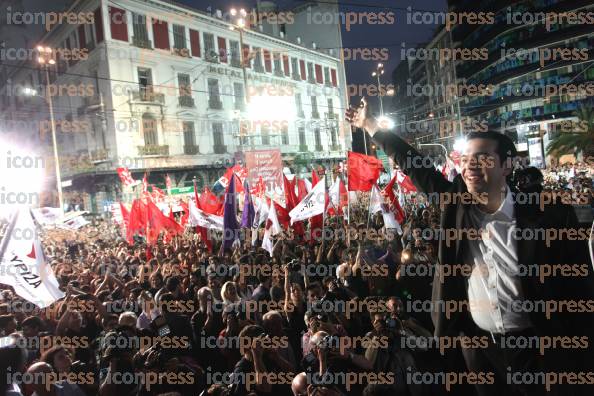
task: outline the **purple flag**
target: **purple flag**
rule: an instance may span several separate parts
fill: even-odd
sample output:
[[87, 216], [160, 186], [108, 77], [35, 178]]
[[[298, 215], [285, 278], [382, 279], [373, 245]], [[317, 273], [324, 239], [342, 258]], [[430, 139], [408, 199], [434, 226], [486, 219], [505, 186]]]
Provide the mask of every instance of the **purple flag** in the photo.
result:
[[250, 228], [253, 226], [255, 214], [255, 209], [252, 202], [250, 192], [248, 181], [246, 176], [243, 187], [245, 192], [244, 201], [244, 205], [242, 214], [242, 218], [241, 227], [244, 228]]
[[221, 253], [232, 247], [234, 241], [239, 238], [239, 226], [237, 220], [236, 197], [234, 174], [233, 174], [230, 180], [228, 188], [225, 194], [224, 209], [223, 221], [224, 231]]

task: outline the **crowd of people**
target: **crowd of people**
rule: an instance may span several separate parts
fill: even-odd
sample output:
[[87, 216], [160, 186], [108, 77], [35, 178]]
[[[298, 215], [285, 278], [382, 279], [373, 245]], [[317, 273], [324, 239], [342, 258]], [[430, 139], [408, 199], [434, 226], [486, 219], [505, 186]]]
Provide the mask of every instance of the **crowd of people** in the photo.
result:
[[[406, 312], [406, 298], [430, 299], [431, 271], [422, 279], [407, 275], [404, 265], [434, 265], [435, 255], [432, 243], [420, 240], [420, 227], [438, 226], [434, 209], [412, 211], [403, 235], [389, 234], [384, 238], [362, 239], [368, 230], [382, 228], [381, 217], [370, 219], [369, 227], [363, 223], [347, 225], [340, 217], [326, 219], [328, 228], [335, 231], [312, 245], [288, 235], [279, 236], [272, 254], [247, 242], [220, 256], [210, 251], [193, 230], [148, 248], [140, 238], [131, 246], [119, 234], [119, 228], [105, 220], [80, 231], [96, 236], [83, 242], [67, 238], [45, 237], [47, 256], [66, 297], [45, 309], [39, 309], [5, 288], [0, 297], [0, 335], [5, 337], [0, 365], [9, 375], [0, 378], [5, 394], [132, 395], [174, 394], [263, 395], [417, 394], [406, 382], [406, 370], [421, 364], [430, 368], [435, 362], [431, 351], [402, 348], [406, 336], [430, 336], [432, 329], [428, 314]], [[338, 229], [355, 228], [348, 239], [340, 238]], [[364, 207], [352, 207], [354, 219], [357, 215]]]
[[[440, 229], [440, 208], [411, 193], [402, 204], [407, 216], [400, 235], [393, 230], [384, 230], [381, 215], [369, 216], [364, 199], [350, 208], [350, 223], [343, 216], [327, 217], [322, 239], [309, 244], [291, 232], [278, 235], [271, 255], [248, 238], [220, 256], [217, 241], [210, 250], [193, 229], [171, 239], [161, 238], [155, 246], [149, 246], [139, 237], [132, 246], [122, 237], [120, 227], [109, 221], [98, 220], [78, 232], [57, 237], [55, 230], [46, 234], [43, 241], [48, 259], [66, 297], [43, 310], [14, 294], [9, 287], [0, 286], [0, 374], [0, 395], [99, 395], [103, 396], [144, 395], [297, 395], [436, 395], [444, 390], [435, 382], [411, 381], [413, 372], [439, 372], [446, 365], [438, 349], [416, 341], [431, 339], [434, 329], [429, 310], [413, 309], [410, 301], [430, 301], [439, 240], [428, 237]], [[559, 168], [544, 172], [543, 188], [592, 189], [592, 169], [579, 165], [574, 170]]]

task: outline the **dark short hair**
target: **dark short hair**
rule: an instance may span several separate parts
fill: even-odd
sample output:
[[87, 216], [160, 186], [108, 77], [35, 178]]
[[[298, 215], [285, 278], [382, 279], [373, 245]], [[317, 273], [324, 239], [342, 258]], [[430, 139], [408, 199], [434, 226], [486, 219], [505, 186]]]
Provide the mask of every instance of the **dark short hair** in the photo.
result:
[[497, 147], [495, 151], [498, 155], [500, 159], [500, 164], [503, 165], [505, 161], [509, 158], [513, 158], [517, 156], [517, 150], [512, 140], [506, 135], [502, 133], [493, 130], [489, 130], [484, 132], [471, 132], [465, 136], [467, 141], [474, 139], [487, 139], [495, 141], [497, 143]]

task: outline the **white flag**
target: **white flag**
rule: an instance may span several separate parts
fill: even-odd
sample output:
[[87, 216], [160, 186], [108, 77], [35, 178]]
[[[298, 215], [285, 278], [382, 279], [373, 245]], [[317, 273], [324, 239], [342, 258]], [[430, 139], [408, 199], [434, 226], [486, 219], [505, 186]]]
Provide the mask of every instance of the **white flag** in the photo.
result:
[[266, 223], [264, 236], [262, 242], [262, 247], [269, 252], [272, 257], [273, 244], [271, 237], [280, 233], [281, 229], [276, 212], [274, 202], [271, 203], [269, 210], [269, 214]]
[[329, 188], [328, 192], [330, 200], [330, 202], [334, 208], [338, 208], [340, 203], [340, 178], [337, 176], [335, 181], [334, 182]]
[[219, 216], [207, 213], [197, 208], [195, 202], [191, 200], [188, 203], [190, 215], [189, 213], [188, 224], [191, 226], [200, 226], [205, 228], [210, 229], [224, 230], [223, 220], [223, 216]]
[[400, 225], [396, 219], [395, 218], [394, 213], [386, 208], [384, 207], [387, 205], [382, 205], [382, 214], [384, 223], [384, 227], [387, 229], [396, 229], [398, 233], [398, 234], [402, 235], [402, 230]]
[[380, 211], [382, 211], [382, 205], [384, 201], [383, 197], [379, 189], [376, 184], [374, 184], [371, 191], [369, 210], [370, 214], [374, 214]]
[[323, 213], [325, 208], [325, 177], [323, 177], [298, 205], [293, 208], [289, 213], [291, 220], [291, 225], [296, 221], [304, 220]]
[[18, 210], [13, 216], [0, 251], [2, 257], [0, 263], [0, 283], [6, 284], [13, 287], [17, 295], [43, 308], [64, 297], [64, 293], [59, 289], [59, 285], [51, 267], [46, 261], [31, 213], [28, 209]]
[[252, 227], [253, 230], [251, 234], [251, 240], [252, 246], [255, 246], [256, 242], [258, 238], [258, 234], [257, 230], [262, 223], [266, 222], [269, 214], [269, 209], [265, 198], [254, 197], [254, 200], [256, 208], [256, 212], [254, 217], [254, 221]]

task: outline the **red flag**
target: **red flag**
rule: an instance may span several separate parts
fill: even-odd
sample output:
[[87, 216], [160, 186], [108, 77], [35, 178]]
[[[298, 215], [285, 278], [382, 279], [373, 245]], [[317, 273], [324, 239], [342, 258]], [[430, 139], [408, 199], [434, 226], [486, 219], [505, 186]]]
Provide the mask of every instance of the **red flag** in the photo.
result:
[[131, 175], [130, 171], [125, 167], [118, 167], [117, 170], [118, 175], [123, 185], [127, 187], [128, 186], [136, 184], [136, 182]]
[[[200, 236], [202, 242], [206, 245], [209, 252], [212, 253], [213, 247], [212, 243], [208, 237], [208, 232], [206, 228], [201, 226], [196, 226], [196, 231]], [[204, 207], [200, 199], [198, 197], [197, 190], [196, 187], [194, 191], [196, 206], [199, 209], [204, 210]], [[216, 196], [209, 191], [207, 187], [205, 187], [201, 198], [204, 198], [205, 194], [209, 193], [213, 195], [216, 201]], [[189, 208], [187, 208], [187, 213], [189, 217]], [[186, 220], [187, 222], [187, 215]]]
[[349, 151], [347, 163], [349, 173], [348, 176], [348, 191], [369, 191], [378, 179], [381, 170], [383, 169], [383, 165], [381, 161], [374, 157], [361, 154]]
[[396, 175], [395, 175], [382, 192], [383, 196], [388, 199], [389, 203], [389, 209], [394, 213], [396, 221], [400, 224], [404, 224], [405, 217], [405, 213], [400, 205], [397, 197], [394, 191], [394, 186], [396, 182]]
[[151, 185], [152, 191], [151, 195], [153, 199], [155, 202], [159, 202], [163, 201], [166, 195], [164, 191], [153, 185]]
[[223, 202], [213, 193], [207, 188], [209, 187], [205, 187], [200, 197], [199, 202], [200, 205], [199, 208], [207, 213], [214, 214], [219, 214], [223, 209]]
[[136, 199], [133, 203], [131, 209], [129, 213], [129, 218], [127, 226], [127, 236], [126, 238], [129, 244], [133, 244], [133, 236], [136, 234], [144, 235], [146, 233], [147, 219], [147, 209], [145, 204], [140, 199]]
[[409, 176], [405, 174], [400, 170], [396, 170], [396, 176], [395, 174], [396, 182], [397, 182], [404, 193], [415, 192], [417, 191]]
[[297, 186], [298, 194], [297, 198], [298, 202], [300, 202], [306, 197], [308, 193], [305, 181], [300, 179], [297, 182]]
[[123, 220], [123, 221], [127, 228], [129, 221], [129, 212], [126, 208], [124, 204], [120, 202], [120, 207]]
[[295, 194], [294, 185], [287, 179], [286, 175], [283, 175], [284, 188], [285, 192], [286, 209], [289, 211], [293, 209], [298, 203], [297, 198]]
[[171, 237], [171, 236], [183, 233], [183, 228], [176, 222], [165, 216], [161, 211], [154, 203], [149, 201], [147, 205], [147, 210], [149, 217], [147, 243], [150, 245], [156, 243], [158, 237], [161, 232], [164, 231]]
[[279, 222], [284, 228], [288, 228], [290, 224], [290, 220], [289, 211], [281, 206], [281, 205], [273, 201], [272, 201], [274, 204], [277, 216]]
[[182, 227], [186, 227], [185, 226], [189, 217], [189, 208], [187, 202], [181, 200], [180, 205], [183, 209], [184, 213], [181, 217], [181, 223], [180, 223]]

